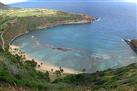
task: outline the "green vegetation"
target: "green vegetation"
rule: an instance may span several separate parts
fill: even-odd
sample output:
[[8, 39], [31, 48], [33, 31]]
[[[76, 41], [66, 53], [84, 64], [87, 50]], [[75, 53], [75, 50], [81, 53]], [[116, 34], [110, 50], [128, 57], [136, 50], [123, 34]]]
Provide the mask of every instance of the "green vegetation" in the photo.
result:
[[8, 83], [12, 85], [18, 85], [25, 86], [35, 89], [46, 89], [47, 87], [47, 85], [49, 81], [49, 74], [48, 72], [44, 73], [36, 71], [35, 68], [37, 63], [33, 61], [29, 61], [23, 62], [19, 56], [15, 56], [11, 55], [8, 51], [3, 51], [1, 48], [0, 51], [0, 82], [3, 83]]
[[[63, 70], [61, 67], [54, 73], [45, 72], [45, 73], [37, 71], [35, 68], [38, 64], [36, 62], [32, 60], [32, 61], [27, 60], [24, 62], [18, 55], [14, 56], [9, 53], [8, 48], [4, 51], [0, 45], [0, 47], [0, 91], [136, 91], [137, 89], [137, 63], [132, 64], [128, 66], [117, 69], [110, 69], [105, 71], [93, 73], [94, 74], [86, 74], [86, 73], [74, 75], [72, 74], [63, 74]], [[61, 24], [72, 22], [78, 22], [84, 19], [84, 15], [76, 14], [72, 14], [64, 12], [46, 9], [8, 9], [6, 10], [0, 9], [0, 31], [1, 37], [0, 44], [1, 46], [2, 44], [2, 39], [4, 40], [6, 47], [11, 41], [11, 40], [17, 36], [33, 30], [45, 27], [48, 27], [56, 25]], [[87, 17], [85, 18], [91, 20], [89, 19], [91, 18]], [[51, 78], [53, 78], [56, 80], [51, 80]], [[85, 69], [83, 69], [83, 72], [85, 72]]]
[[[135, 63], [125, 67], [117, 69], [110, 69], [105, 71], [93, 73], [94, 74], [87, 74], [67, 75], [61, 74], [59, 71], [55, 72], [55, 74], [49, 75], [52, 74], [48, 72], [44, 73], [35, 70], [35, 68], [37, 63], [33, 61], [29, 61], [23, 62], [21, 58], [19, 56], [15, 56], [11, 55], [8, 51], [3, 51], [1, 47], [0, 50], [0, 91], [3, 91], [3, 89], [7, 89], [7, 91], [13, 91], [9, 89], [11, 88], [9, 87], [20, 88], [26, 89], [26, 91], [85, 91], [89, 89], [89, 91], [91, 90], [92, 91], [135, 91], [137, 88], [137, 64]], [[50, 80], [50, 76], [54, 76], [55, 75], [56, 78], [57, 79], [51, 82]], [[15, 91], [19, 91], [17, 90], [12, 90]]]
[[115, 90], [118, 91], [136, 91], [137, 89], [137, 63], [133, 63], [135, 64], [132, 64], [128, 66], [122, 68], [114, 69], [110, 69], [105, 71], [93, 73], [94, 74], [83, 74], [73, 75], [69, 75], [61, 79], [56, 79], [58, 80], [54, 81], [55, 83], [62, 82], [69, 84], [72, 84], [74, 86], [78, 86], [83, 87], [83, 86], [87, 87], [91, 89], [91, 91], [96, 90], [103, 91], [107, 91], [105, 90], [112, 91], [110, 90], [115, 91]]

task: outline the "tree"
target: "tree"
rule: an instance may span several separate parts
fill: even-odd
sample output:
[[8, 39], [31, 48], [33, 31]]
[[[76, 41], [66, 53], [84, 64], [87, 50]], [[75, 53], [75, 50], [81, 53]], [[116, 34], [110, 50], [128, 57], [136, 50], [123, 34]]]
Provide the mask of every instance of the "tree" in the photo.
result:
[[86, 69], [84, 68], [83, 67], [82, 72], [85, 73]]
[[59, 70], [62, 74], [64, 71], [60, 65]]
[[58, 70], [56, 70], [55, 73], [57, 77], [60, 77], [61, 76], [61, 72]]

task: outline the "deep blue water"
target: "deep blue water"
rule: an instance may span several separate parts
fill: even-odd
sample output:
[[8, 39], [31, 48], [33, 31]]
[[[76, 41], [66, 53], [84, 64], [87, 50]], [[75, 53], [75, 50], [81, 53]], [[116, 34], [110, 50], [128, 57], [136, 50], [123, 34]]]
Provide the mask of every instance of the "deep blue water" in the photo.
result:
[[[39, 31], [35, 31], [21, 37], [15, 40], [14, 43], [22, 48], [22, 50], [26, 52], [35, 58], [42, 60], [47, 63], [53, 64], [59, 66], [71, 68], [78, 70], [83, 70], [81, 69], [85, 68], [87, 72], [93, 72], [98, 70], [102, 70], [110, 68], [115, 68], [127, 65], [133, 63], [137, 61], [137, 57], [136, 55], [131, 49], [122, 39], [132, 39], [137, 38], [137, 24], [136, 5], [132, 3], [110, 3], [106, 2], [106, 3], [102, 2], [98, 3], [92, 2], [78, 2], [68, 3], [58, 2], [52, 3], [48, 2], [42, 3], [44, 2], [40, 3], [34, 3], [21, 3], [12, 5], [12, 6], [30, 8], [47, 8], [60, 10], [72, 12], [77, 13], [82, 13], [98, 17], [101, 19], [91, 24], [69, 25], [65, 25], [59, 26], [45, 30], [47, 29], [42, 29]], [[51, 49], [54, 47], [55, 48], [70, 48], [73, 50], [69, 51], [65, 51], [55, 50]]]

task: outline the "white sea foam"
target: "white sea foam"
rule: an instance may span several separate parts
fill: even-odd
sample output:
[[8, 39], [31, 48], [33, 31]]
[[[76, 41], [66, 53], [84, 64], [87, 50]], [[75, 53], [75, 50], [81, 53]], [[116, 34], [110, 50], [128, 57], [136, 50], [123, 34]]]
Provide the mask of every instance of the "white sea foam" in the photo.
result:
[[32, 35], [31, 37], [33, 38], [36, 37]]

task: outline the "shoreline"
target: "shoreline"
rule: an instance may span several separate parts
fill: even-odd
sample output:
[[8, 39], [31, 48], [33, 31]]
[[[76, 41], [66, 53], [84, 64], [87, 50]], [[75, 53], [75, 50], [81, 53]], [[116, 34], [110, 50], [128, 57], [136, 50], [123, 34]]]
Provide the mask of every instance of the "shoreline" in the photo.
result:
[[[47, 71], [53, 73], [57, 71], [58, 70], [59, 70], [60, 65], [59, 67], [55, 65], [49, 64], [46, 63], [41, 60], [39, 60], [30, 56], [29, 54], [22, 52], [19, 46], [14, 45], [10, 45], [9, 47], [9, 51], [12, 55], [16, 55], [17, 53], [17, 55], [25, 57], [26, 58], [22, 61], [27, 61], [25, 60], [30, 61], [34, 60], [37, 64], [36, 69], [37, 70], [42, 72], [46, 72]], [[77, 71], [69, 68], [61, 67], [63, 69], [63, 73], [70, 74], [78, 74], [82, 72], [78, 71]]]
[[[4, 48], [2, 49], [8, 48], [9, 45], [17, 38], [23, 35], [33, 31], [39, 30], [44, 28], [46, 29], [61, 25], [80, 24], [92, 23], [98, 19], [97, 17], [91, 16], [84, 14], [69, 13], [67, 12], [54, 10], [44, 9], [10, 9], [5, 12], [6, 11], [2, 11], [2, 14], [7, 14], [7, 16], [11, 14], [11, 15], [15, 17], [12, 20], [9, 24], [10, 25], [3, 28], [3, 33], [4, 31], [3, 37], [5, 42], [4, 44], [0, 38], [0, 45], [4, 45]], [[8, 19], [4, 22], [6, 23], [10, 20]], [[6, 17], [1, 15], [3, 19], [4, 17]], [[9, 17], [11, 17], [10, 15]], [[7, 27], [7, 29], [5, 28]], [[42, 13], [39, 13], [40, 12]], [[27, 14], [24, 14], [25, 13]]]
[[16, 38], [20, 37], [31, 32], [35, 31], [39, 31], [41, 29], [45, 28], [47, 30], [54, 27], [64, 25], [70, 25], [75, 24], [73, 25], [84, 24], [89, 24], [94, 22], [98, 19], [96, 17], [95, 20], [88, 21], [84, 20], [73, 22], [72, 21], [68, 22], [56, 23], [52, 23], [51, 25], [47, 26], [40, 26], [35, 29], [30, 31], [28, 30], [25, 31], [25, 33], [18, 34], [18, 35], [11, 39], [11, 40], [8, 45], [10, 45], [8, 46], [12, 45], [13, 41], [17, 39]]
[[[27, 30], [23, 32], [25, 33], [21, 32], [23, 33], [18, 34], [13, 38], [11, 40], [8, 44], [9, 50], [9, 52], [14, 55], [18, 54], [17, 55], [21, 56], [23, 55], [18, 52], [22, 52], [25, 57], [25, 60], [23, 61], [27, 60], [31, 60], [29, 61], [35, 60], [35, 61], [37, 64], [36, 70], [43, 72], [44, 72], [48, 71], [53, 73], [58, 70], [59, 70], [59, 67], [54, 65], [44, 63], [42, 60], [35, 59], [28, 54], [23, 52], [22, 51], [19, 46], [13, 45], [12, 44], [14, 40], [19, 37], [29, 33], [35, 31], [45, 28], [47, 30], [50, 28], [62, 25], [66, 25], [77, 24], [86, 24], [95, 22], [98, 18], [94, 17], [91, 18], [90, 16], [82, 16], [84, 17], [88, 17], [89, 19], [89, 17], [92, 19], [88, 20], [85, 19], [77, 21], [70, 20], [68, 21], [64, 21], [52, 23], [48, 23], [41, 26], [36, 27], [34, 30]], [[78, 74], [82, 72], [78, 71], [68, 68], [62, 67], [63, 71], [63, 73], [72, 74]], [[20, 51], [17, 51], [18, 49]], [[16, 48], [17, 50], [15, 50]]]

